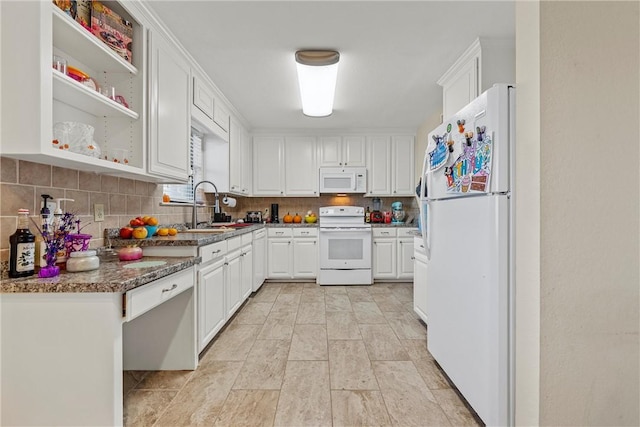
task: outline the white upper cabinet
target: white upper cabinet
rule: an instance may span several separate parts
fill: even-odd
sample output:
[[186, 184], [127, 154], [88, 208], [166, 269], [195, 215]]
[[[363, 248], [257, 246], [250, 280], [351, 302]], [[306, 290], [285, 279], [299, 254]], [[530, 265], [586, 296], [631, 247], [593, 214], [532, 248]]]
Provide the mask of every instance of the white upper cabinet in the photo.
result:
[[232, 115], [230, 119], [229, 136], [229, 189], [231, 193], [242, 195], [250, 195], [251, 191], [251, 173], [252, 169], [251, 152], [251, 145], [246, 131], [240, 122]]
[[318, 141], [320, 161], [319, 162], [319, 167], [344, 166], [366, 166], [365, 136], [347, 136], [343, 137], [337, 136], [328, 136], [326, 137], [320, 137]]
[[414, 136], [393, 136], [391, 145], [392, 151], [392, 195], [410, 196], [414, 195], [415, 187], [414, 144]]
[[221, 100], [215, 98], [214, 105], [214, 118], [213, 116], [214, 121], [223, 131], [227, 132], [229, 131], [229, 127], [230, 113]]
[[[144, 116], [145, 94], [145, 52], [146, 34], [140, 20], [119, 3], [109, 3], [109, 7], [132, 24], [132, 63], [125, 60], [107, 45], [50, 2], [1, 2], [2, 9], [0, 26], [3, 40], [19, 37], [19, 43], [4, 43], [1, 50], [2, 68], [2, 155], [11, 157], [81, 170], [114, 174], [139, 179], [149, 179], [146, 174], [146, 120]], [[94, 130], [93, 137], [95, 144], [85, 147], [58, 148], [64, 141], [54, 147], [53, 140], [65, 138], [58, 133], [54, 136], [54, 125], [60, 122], [73, 122], [91, 126]], [[52, 68], [52, 55], [63, 57], [70, 66], [81, 70], [94, 80], [85, 85]], [[102, 95], [94, 87], [112, 86], [125, 101], [127, 106]]]
[[285, 137], [285, 194], [288, 196], [318, 196], [318, 169], [316, 157], [316, 137]]
[[284, 137], [259, 136], [253, 138], [253, 172], [253, 194], [257, 196], [280, 196], [284, 195], [285, 184], [284, 175]]
[[367, 138], [368, 145], [367, 150], [367, 195], [374, 196], [412, 196], [415, 187], [414, 164], [414, 137], [410, 135], [399, 136], [373, 136]]
[[513, 39], [494, 39], [478, 38], [469, 47], [437, 82], [443, 89], [443, 116], [444, 120], [456, 113], [467, 104], [496, 83], [515, 83], [515, 45]]
[[366, 141], [364, 136], [347, 136], [343, 138], [343, 154], [344, 166], [366, 166]]
[[190, 71], [187, 59], [183, 56], [175, 45], [163, 37], [158, 31], [149, 34], [150, 84], [150, 109], [149, 172], [164, 179], [179, 182], [186, 182], [190, 172], [189, 158], [191, 85]]
[[391, 183], [392, 179], [391, 166], [391, 138], [388, 136], [373, 136], [367, 138], [367, 191], [367, 195], [375, 196], [376, 195], [391, 195]]
[[196, 109], [204, 114], [204, 116], [213, 121], [214, 115], [214, 99], [213, 88], [206, 82], [204, 78], [194, 73], [193, 78], [193, 105]]

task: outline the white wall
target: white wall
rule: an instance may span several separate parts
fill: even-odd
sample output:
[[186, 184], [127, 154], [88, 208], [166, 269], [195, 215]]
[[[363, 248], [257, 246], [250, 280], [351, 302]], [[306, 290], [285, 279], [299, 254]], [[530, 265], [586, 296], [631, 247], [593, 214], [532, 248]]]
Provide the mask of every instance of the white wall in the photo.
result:
[[[639, 207], [640, 181], [639, 165], [640, 63], [640, 4], [636, 2], [540, 2], [538, 25], [534, 5], [518, 5], [518, 105], [521, 114], [518, 118], [518, 162], [525, 162], [530, 155], [528, 166], [518, 165], [516, 190], [530, 189], [531, 194], [518, 194], [516, 198], [518, 269], [518, 354], [518, 424], [536, 424], [535, 406], [539, 403], [539, 425], [639, 425], [639, 322], [639, 258]], [[535, 371], [537, 352], [535, 288], [539, 273], [539, 371]], [[540, 206], [539, 259], [536, 250], [535, 222], [523, 223], [536, 217], [528, 209]], [[535, 79], [537, 63], [539, 67], [539, 96], [536, 96]], [[536, 134], [537, 104], [539, 108], [539, 138]], [[535, 394], [536, 378], [539, 374], [539, 395]], [[539, 53], [535, 44], [536, 31], [539, 35]], [[539, 157], [534, 146], [537, 138], [539, 142]], [[529, 346], [532, 354], [523, 356]], [[528, 129], [533, 135], [522, 135]]]
[[539, 2], [516, 2], [516, 133], [514, 202], [515, 210], [515, 279], [516, 285], [515, 304], [516, 308], [515, 377], [515, 405], [516, 425], [539, 425], [539, 399], [540, 281], [540, 57]]
[[415, 162], [416, 186], [422, 170], [422, 164], [428, 143], [427, 137], [429, 132], [431, 131], [441, 124], [441, 112], [438, 112], [425, 119], [417, 131], [415, 145]]

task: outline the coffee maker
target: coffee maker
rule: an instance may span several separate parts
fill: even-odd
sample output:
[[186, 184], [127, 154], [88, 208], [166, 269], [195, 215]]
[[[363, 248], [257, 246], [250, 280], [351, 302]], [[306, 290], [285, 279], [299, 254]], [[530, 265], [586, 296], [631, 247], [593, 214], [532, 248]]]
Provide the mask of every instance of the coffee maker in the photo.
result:
[[274, 203], [272, 204], [271, 205], [271, 223], [279, 223], [278, 211], [279, 205]]

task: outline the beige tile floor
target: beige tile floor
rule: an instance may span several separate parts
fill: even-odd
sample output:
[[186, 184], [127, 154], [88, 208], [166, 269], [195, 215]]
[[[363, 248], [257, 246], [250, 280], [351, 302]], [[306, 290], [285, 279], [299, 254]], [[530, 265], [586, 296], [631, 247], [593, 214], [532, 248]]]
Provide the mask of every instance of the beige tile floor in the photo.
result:
[[150, 372], [130, 371], [124, 372], [124, 426], [442, 426], [447, 425], [464, 426], [480, 424], [445, 378], [426, 348], [426, 327], [413, 312], [411, 283], [385, 283], [368, 286], [341, 286], [321, 287], [313, 283], [267, 283], [250, 298], [202, 356], [196, 371], [163, 371]]

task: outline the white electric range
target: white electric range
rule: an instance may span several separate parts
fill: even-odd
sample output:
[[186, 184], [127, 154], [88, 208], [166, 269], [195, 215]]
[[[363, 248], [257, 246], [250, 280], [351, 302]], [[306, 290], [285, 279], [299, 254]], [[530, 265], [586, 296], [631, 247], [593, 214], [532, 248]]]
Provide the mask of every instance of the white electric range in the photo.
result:
[[319, 270], [316, 282], [321, 285], [369, 285], [373, 283], [372, 270], [372, 238], [371, 225], [364, 221], [364, 208], [352, 206], [331, 206], [320, 208], [319, 213], [320, 224], [319, 229]]

